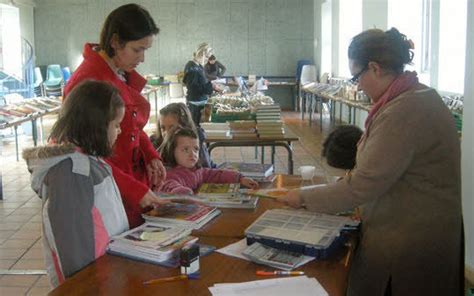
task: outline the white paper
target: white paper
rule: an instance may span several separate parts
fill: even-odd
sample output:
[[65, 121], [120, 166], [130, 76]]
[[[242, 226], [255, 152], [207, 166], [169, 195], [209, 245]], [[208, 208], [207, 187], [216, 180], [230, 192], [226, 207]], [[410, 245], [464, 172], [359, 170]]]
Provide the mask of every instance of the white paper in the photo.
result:
[[314, 296], [327, 296], [328, 294], [321, 285], [315, 278], [309, 278], [305, 276], [301, 276], [299, 277], [292, 277], [271, 279], [247, 282], [227, 284], [216, 284], [209, 289], [213, 296], [283, 296], [294, 295], [303, 296], [309, 295]]
[[248, 247], [246, 241], [246, 239], [243, 239], [239, 241], [217, 250], [216, 251], [222, 254], [250, 261], [251, 260], [242, 255], [243, 251]]

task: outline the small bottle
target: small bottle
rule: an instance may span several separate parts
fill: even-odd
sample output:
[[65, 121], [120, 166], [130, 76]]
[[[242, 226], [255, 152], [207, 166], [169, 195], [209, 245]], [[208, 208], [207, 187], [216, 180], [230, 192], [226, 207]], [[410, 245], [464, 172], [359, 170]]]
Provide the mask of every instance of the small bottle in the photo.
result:
[[199, 271], [199, 245], [195, 244], [191, 244], [193, 245], [186, 246], [181, 249], [180, 256], [181, 274], [191, 274], [198, 273]]

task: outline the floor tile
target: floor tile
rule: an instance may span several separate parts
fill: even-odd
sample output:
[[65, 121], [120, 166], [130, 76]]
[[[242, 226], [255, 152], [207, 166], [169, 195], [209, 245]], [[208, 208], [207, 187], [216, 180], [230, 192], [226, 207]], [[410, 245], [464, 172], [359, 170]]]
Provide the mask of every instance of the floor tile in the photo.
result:
[[0, 287], [29, 287], [33, 285], [39, 279], [39, 275], [3, 275], [0, 279]]

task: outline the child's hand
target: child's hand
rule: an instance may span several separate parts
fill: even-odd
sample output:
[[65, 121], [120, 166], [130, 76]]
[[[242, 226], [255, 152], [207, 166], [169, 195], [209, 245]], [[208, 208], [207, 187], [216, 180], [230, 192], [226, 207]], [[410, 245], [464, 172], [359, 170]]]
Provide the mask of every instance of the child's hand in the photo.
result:
[[149, 179], [151, 189], [152, 188], [158, 189], [162, 184], [164, 181], [166, 177], [166, 170], [163, 165], [161, 161], [158, 159], [152, 159], [148, 165], [147, 163], [147, 172]]
[[153, 192], [149, 191], [148, 191], [140, 201], [139, 204], [142, 208], [145, 208], [151, 206], [153, 207], [162, 205], [166, 204], [171, 203], [171, 201], [167, 199], [162, 199], [155, 195]]
[[241, 177], [243, 178], [240, 178], [240, 184], [245, 187], [247, 188], [254, 189], [258, 189], [259, 185], [256, 181], [250, 178], [245, 177]]

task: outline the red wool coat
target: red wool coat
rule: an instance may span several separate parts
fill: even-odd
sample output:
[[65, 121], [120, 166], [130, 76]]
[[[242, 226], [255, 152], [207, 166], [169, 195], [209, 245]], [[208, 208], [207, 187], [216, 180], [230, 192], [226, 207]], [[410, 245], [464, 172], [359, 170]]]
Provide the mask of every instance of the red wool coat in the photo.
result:
[[138, 203], [150, 188], [146, 171], [146, 165], [153, 159], [160, 157], [154, 148], [148, 137], [143, 130], [149, 118], [150, 110], [150, 104], [140, 93], [147, 81], [135, 71], [126, 73], [127, 81], [121, 81], [102, 57], [94, 50], [95, 44], [85, 44], [83, 54], [84, 60], [71, 77], [65, 88], [65, 97], [79, 83], [88, 79], [106, 81], [118, 88], [125, 105], [125, 114], [121, 126], [121, 131], [115, 144], [113, 155], [105, 160], [112, 166], [114, 178], [119, 188], [131, 228], [139, 225], [144, 221], [141, 217], [142, 210]]

